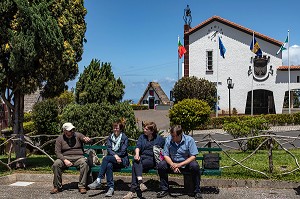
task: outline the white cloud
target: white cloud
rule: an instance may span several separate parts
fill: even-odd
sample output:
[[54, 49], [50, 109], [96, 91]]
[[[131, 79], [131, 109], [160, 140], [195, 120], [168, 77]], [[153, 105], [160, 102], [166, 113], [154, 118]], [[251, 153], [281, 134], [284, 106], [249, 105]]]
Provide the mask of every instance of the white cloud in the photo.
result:
[[[289, 57], [290, 65], [300, 65], [300, 46], [298, 45], [294, 45], [289, 48]], [[288, 51], [286, 50], [284, 50], [282, 55], [283, 65], [288, 65]]]

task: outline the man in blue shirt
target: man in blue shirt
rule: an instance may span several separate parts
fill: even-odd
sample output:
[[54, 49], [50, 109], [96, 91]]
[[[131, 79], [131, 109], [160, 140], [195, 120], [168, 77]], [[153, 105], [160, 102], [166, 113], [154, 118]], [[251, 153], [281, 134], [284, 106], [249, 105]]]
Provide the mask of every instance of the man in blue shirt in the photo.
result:
[[158, 164], [158, 173], [160, 177], [160, 187], [161, 191], [157, 193], [157, 198], [161, 198], [166, 196], [169, 194], [168, 173], [174, 173], [191, 172], [195, 186], [195, 190], [194, 191], [196, 199], [202, 199], [202, 196], [200, 192], [200, 168], [196, 158], [198, 151], [195, 141], [192, 137], [184, 134], [180, 125], [176, 125], [171, 127], [170, 134], [166, 139], [165, 145], [163, 150], [164, 160]]

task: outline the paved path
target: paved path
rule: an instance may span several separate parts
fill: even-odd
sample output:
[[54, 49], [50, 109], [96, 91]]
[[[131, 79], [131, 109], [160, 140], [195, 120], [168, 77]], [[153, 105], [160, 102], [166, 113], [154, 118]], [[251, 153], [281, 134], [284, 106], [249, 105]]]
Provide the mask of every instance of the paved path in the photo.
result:
[[[16, 199], [21, 198], [47, 199], [51, 198], [56, 199], [56, 198], [65, 199], [90, 198], [104, 198], [105, 190], [89, 190], [87, 194], [81, 195], [76, 188], [77, 180], [78, 176], [70, 175], [63, 175], [64, 185], [65, 190], [52, 196], [49, 192], [52, 188], [52, 182], [53, 176], [49, 174], [43, 174], [39, 175], [33, 174], [15, 174], [10, 176], [0, 178], [0, 198]], [[300, 198], [300, 189], [296, 183], [279, 182], [263, 181], [259, 182], [255, 181], [247, 181], [243, 180], [237, 181], [234, 180], [221, 182], [222, 180], [202, 179], [201, 189], [204, 199], [225, 199], [229, 198], [234, 199], [293, 199]], [[115, 180], [116, 190], [113, 198], [121, 199], [129, 190], [130, 177], [115, 176]], [[172, 183], [171, 189], [172, 195], [164, 198], [169, 199], [179, 198], [178, 199], [192, 198], [185, 194], [181, 184], [179, 184], [171, 178], [170, 180]], [[157, 177], [153, 180], [147, 178], [146, 185], [151, 189], [143, 194], [143, 198], [156, 198], [156, 193], [158, 190], [158, 184]], [[23, 182], [24, 185], [27, 182], [32, 182], [32, 184], [25, 186], [20, 186]], [[18, 186], [11, 184], [16, 182], [20, 184]], [[219, 186], [211, 186], [210, 183], [214, 183]], [[226, 185], [232, 185], [224, 188], [221, 184]], [[183, 181], [179, 179], [179, 183]], [[235, 184], [237, 187], [231, 186]]]

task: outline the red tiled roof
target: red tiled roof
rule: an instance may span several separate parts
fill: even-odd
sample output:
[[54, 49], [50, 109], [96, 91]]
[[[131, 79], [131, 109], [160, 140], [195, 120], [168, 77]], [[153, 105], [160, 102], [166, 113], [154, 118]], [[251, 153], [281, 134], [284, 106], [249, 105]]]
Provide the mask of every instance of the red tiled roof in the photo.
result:
[[201, 23], [193, 28], [192, 28], [187, 32], [184, 33], [189, 35], [193, 33], [202, 28], [208, 24], [214, 21], [217, 21], [231, 27], [239, 30], [248, 34], [252, 35], [254, 31], [254, 33], [256, 38], [259, 38], [275, 45], [280, 46], [283, 44], [283, 43], [267, 36], [249, 29], [237, 24], [230, 21], [222, 18], [218, 16], [214, 16], [210, 18]]
[[[290, 70], [300, 70], [300, 66], [296, 66], [292, 65], [291, 67], [290, 65]], [[280, 66], [276, 69], [279, 70], [288, 70], [288, 66]]]

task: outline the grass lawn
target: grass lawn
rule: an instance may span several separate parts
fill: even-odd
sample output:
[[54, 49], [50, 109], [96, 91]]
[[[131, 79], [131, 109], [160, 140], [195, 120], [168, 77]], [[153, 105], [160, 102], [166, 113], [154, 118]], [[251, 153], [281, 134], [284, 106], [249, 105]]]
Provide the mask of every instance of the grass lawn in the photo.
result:
[[[243, 167], [239, 165], [235, 165], [235, 162], [229, 158], [230, 157], [236, 160], [240, 161], [249, 155], [252, 152], [230, 151], [226, 151], [229, 156], [228, 158], [225, 153], [221, 151], [221, 167], [223, 167], [221, 176], [205, 176], [202, 178], [214, 178], [237, 179], [267, 179], [300, 182], [300, 169], [290, 174], [282, 175], [282, 173], [290, 171], [294, 169], [298, 168], [294, 158], [289, 154], [283, 150], [273, 150], [273, 174], [269, 173], [269, 164], [268, 151], [262, 150], [259, 151], [250, 158], [241, 163], [246, 167], [266, 173], [268, 177], [257, 172], [252, 171]], [[50, 159], [43, 155], [36, 155], [28, 157], [27, 162], [27, 168], [23, 169], [13, 170], [12, 173], [20, 172], [27, 173], [52, 173], [51, 167], [52, 163]], [[0, 166], [0, 176], [11, 174], [8, 169], [1, 165]], [[295, 150], [290, 150], [291, 154], [292, 152], [299, 161], [300, 158], [300, 149]], [[0, 155], [0, 160], [5, 163], [7, 162], [7, 156]], [[66, 171], [72, 173], [78, 173], [75, 171]]]

